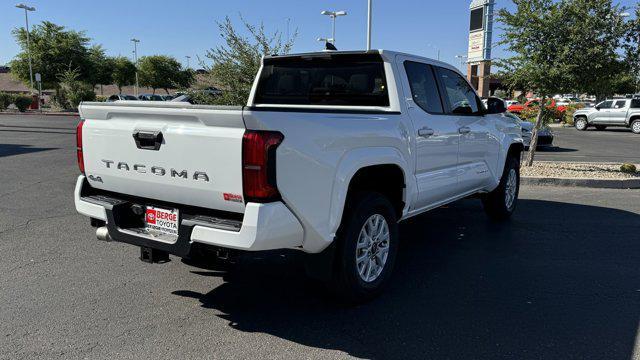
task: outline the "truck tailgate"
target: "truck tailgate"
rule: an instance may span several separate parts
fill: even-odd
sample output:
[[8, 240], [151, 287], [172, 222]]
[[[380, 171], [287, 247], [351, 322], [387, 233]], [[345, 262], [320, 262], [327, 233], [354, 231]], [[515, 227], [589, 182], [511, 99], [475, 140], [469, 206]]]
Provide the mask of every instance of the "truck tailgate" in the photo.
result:
[[145, 103], [133, 102], [103, 103], [86, 103], [80, 106], [80, 114], [85, 121], [82, 128], [85, 174], [92, 187], [119, 193], [171, 202], [220, 210], [243, 213], [244, 209], [242, 181], [242, 141], [245, 130], [241, 107], [222, 107], [198, 106], [181, 103]]

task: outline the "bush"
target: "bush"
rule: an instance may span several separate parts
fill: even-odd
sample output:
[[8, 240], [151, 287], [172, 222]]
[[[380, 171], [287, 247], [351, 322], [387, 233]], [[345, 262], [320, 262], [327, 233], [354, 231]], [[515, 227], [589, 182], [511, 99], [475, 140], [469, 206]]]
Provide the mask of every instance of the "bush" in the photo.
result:
[[33, 100], [31, 96], [27, 95], [19, 95], [15, 97], [14, 102], [15, 106], [17, 107], [20, 112], [25, 112], [30, 105], [32, 104]]
[[107, 102], [105, 101], [109, 98], [107, 96], [101, 95], [96, 95], [95, 100], [95, 101], [102, 102]]
[[0, 111], [6, 110], [10, 105], [14, 103], [15, 96], [11, 94], [7, 93], [4, 93], [0, 92]]
[[60, 80], [60, 87], [52, 100], [58, 106], [63, 109], [76, 110], [79, 105], [82, 101], [93, 101], [96, 99], [96, 95], [92, 86], [78, 80], [79, 76], [79, 69], [70, 69], [58, 75], [58, 79]]
[[635, 174], [637, 170], [635, 164], [625, 163], [621, 165], [620, 170], [621, 172], [626, 173]]
[[69, 105], [71, 109], [77, 109], [80, 103], [84, 101], [92, 101], [96, 100], [96, 95], [93, 89], [90, 85], [83, 83], [79, 83], [74, 87], [68, 90], [67, 96]]
[[576, 104], [570, 104], [566, 106], [566, 110], [564, 114], [563, 119], [564, 123], [572, 126], [574, 125], [573, 116], [576, 111], [580, 109], [584, 108], [584, 104], [578, 103]]

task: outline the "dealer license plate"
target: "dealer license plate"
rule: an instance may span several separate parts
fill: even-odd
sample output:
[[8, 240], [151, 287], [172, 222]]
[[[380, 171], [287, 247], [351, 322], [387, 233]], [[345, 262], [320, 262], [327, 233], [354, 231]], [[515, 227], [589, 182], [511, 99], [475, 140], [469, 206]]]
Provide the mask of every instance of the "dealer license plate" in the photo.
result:
[[171, 236], [178, 237], [179, 215], [177, 209], [164, 209], [155, 207], [147, 206], [145, 220], [145, 229], [148, 234], [160, 237]]

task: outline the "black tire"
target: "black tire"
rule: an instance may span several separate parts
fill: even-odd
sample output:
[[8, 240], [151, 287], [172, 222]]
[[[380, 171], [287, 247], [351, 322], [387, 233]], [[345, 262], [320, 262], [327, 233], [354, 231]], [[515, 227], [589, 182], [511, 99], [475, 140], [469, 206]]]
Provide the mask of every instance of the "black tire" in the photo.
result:
[[578, 117], [575, 119], [574, 126], [575, 128], [580, 131], [584, 131], [587, 130], [588, 126], [588, 122], [586, 118], [587, 117]]
[[[517, 203], [520, 183], [519, 160], [516, 156], [511, 155], [507, 158], [500, 182], [497, 188], [485, 195], [482, 199], [485, 211], [492, 220], [501, 221], [508, 219], [512, 215], [515, 210]], [[515, 179], [515, 193], [512, 201], [508, 205], [506, 196], [507, 190], [507, 185], [511, 171], [514, 171]]]
[[605, 130], [608, 127], [604, 125], [597, 125], [595, 126], [596, 130], [601, 131]]
[[[386, 197], [378, 193], [372, 192], [361, 192], [353, 196], [349, 201], [336, 239], [337, 245], [336, 249], [333, 274], [330, 285], [335, 295], [341, 300], [348, 303], [361, 303], [376, 297], [389, 282], [396, 258], [399, 238], [396, 214], [393, 207]], [[379, 275], [371, 281], [365, 281], [359, 272], [356, 259], [356, 253], [362, 253], [365, 249], [357, 249], [361, 231], [367, 222], [373, 217], [379, 219], [376, 215], [381, 215], [387, 223], [388, 231], [388, 252]], [[374, 256], [374, 260], [378, 266], [381, 260]]]
[[633, 120], [630, 124], [630, 127], [631, 131], [635, 134], [640, 134], [640, 119], [635, 119], [637, 120]]

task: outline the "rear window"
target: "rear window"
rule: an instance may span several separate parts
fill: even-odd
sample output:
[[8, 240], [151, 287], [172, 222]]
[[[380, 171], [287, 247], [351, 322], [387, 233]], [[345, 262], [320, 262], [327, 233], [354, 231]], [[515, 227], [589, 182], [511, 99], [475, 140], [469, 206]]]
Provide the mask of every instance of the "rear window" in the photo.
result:
[[346, 106], [378, 106], [385, 107], [389, 106], [389, 99], [383, 62], [379, 54], [322, 54], [324, 55], [286, 57], [265, 59], [264, 67], [259, 80], [254, 100], [255, 104], [323, 105]]

